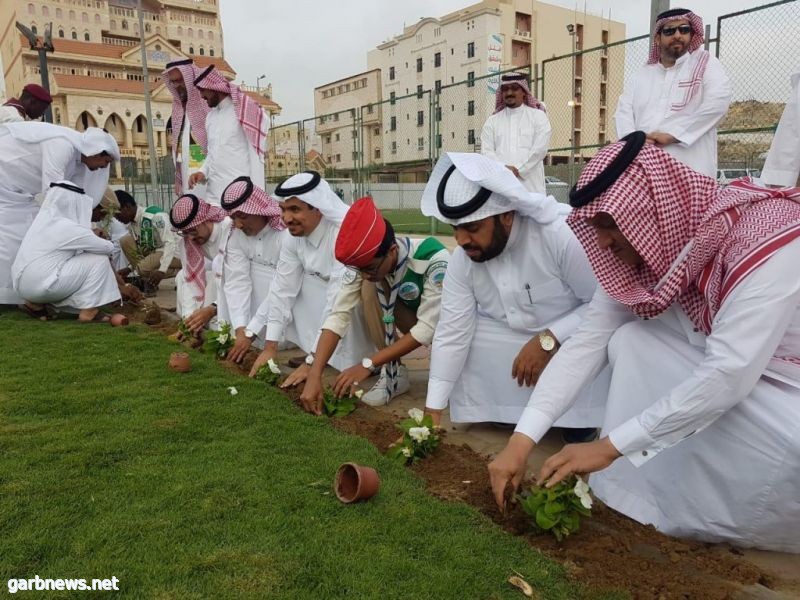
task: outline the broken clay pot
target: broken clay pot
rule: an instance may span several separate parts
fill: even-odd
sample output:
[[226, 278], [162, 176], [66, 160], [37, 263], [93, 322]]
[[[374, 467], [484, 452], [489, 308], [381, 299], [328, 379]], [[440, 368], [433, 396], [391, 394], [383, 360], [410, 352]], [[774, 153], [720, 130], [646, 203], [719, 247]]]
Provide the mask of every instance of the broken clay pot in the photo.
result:
[[169, 368], [176, 372], [187, 372], [191, 370], [191, 361], [187, 352], [175, 352], [170, 355], [169, 363], [168, 364]]
[[111, 316], [110, 323], [112, 327], [118, 327], [127, 326], [129, 323], [128, 317], [125, 314], [116, 313]]
[[350, 503], [362, 500], [367, 500], [373, 497], [379, 490], [381, 481], [377, 471], [373, 468], [352, 463], [344, 463], [339, 468], [336, 475], [335, 484], [335, 490], [337, 498], [344, 503]]

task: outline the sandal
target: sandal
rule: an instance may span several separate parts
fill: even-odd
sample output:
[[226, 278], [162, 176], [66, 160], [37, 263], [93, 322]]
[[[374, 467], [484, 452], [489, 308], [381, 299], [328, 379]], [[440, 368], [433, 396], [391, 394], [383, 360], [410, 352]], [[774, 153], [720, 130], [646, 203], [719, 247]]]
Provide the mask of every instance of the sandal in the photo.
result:
[[46, 304], [40, 309], [35, 309], [24, 303], [19, 305], [17, 307], [29, 316], [36, 319], [44, 321], [54, 320], [57, 315], [52, 306]]
[[84, 320], [78, 319], [77, 322], [82, 324], [97, 323], [110, 323], [111, 319], [109, 315], [99, 312], [90, 320]]

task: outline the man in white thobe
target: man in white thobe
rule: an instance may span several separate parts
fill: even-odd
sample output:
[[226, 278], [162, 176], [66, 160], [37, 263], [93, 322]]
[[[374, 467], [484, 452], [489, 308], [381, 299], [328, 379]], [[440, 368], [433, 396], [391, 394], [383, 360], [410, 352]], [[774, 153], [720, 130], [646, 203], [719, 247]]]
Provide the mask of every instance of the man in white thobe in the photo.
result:
[[791, 76], [791, 83], [792, 89], [790, 97], [787, 102], [777, 128], [761, 174], [761, 180], [769, 185], [784, 187], [795, 186], [800, 174], [800, 67]]
[[229, 322], [237, 340], [226, 357], [233, 362], [240, 362], [253, 344], [263, 347], [264, 324], [255, 319], [257, 309], [267, 298], [275, 275], [283, 242], [289, 235], [282, 220], [280, 205], [244, 175], [233, 182], [223, 191], [222, 206], [232, 220], [233, 226], [225, 253], [223, 268], [222, 291], [218, 296], [222, 319]]
[[197, 335], [217, 316], [222, 280], [222, 275], [225, 252], [232, 225], [231, 220], [222, 208], [208, 203], [191, 194], [185, 194], [176, 201], [170, 211], [170, 221], [172, 226], [181, 236], [179, 247], [182, 269], [175, 275], [176, 289], [176, 311], [190, 331]]
[[[433, 341], [426, 409], [438, 423], [442, 411], [450, 404], [450, 419], [455, 422], [495, 422], [516, 424], [530, 398], [530, 389], [561, 344], [572, 336], [597, 285], [579, 242], [563, 222], [566, 208], [551, 197], [530, 193], [498, 162], [476, 154], [449, 153], [439, 160], [423, 193], [421, 212], [454, 226], [454, 235], [459, 246], [454, 252], [445, 275], [440, 317]], [[587, 384], [581, 404], [556, 423], [560, 427], [591, 430], [601, 424], [605, 390], [600, 383], [594, 390]], [[591, 431], [570, 432], [579, 438], [592, 435]]]
[[12, 267], [13, 287], [25, 301], [27, 313], [34, 315], [48, 305], [79, 314], [78, 320], [82, 322], [107, 321], [108, 317], [98, 315], [99, 307], [121, 299], [110, 257], [114, 248], [112, 243], [96, 235], [91, 229], [91, 219], [93, 199], [85, 194], [83, 190], [67, 180], [51, 183], [41, 209], [24, 237]]
[[23, 89], [19, 99], [15, 98], [8, 99], [0, 108], [0, 124], [40, 119], [44, 114], [52, 102], [52, 98], [49, 93], [42, 87], [36, 84], [27, 84]]
[[487, 119], [481, 133], [481, 153], [486, 156], [506, 165], [523, 184], [528, 191], [542, 193], [546, 193], [543, 161], [548, 151], [551, 133], [551, 126], [543, 104], [532, 96], [528, 86], [527, 77], [523, 74], [511, 73], [502, 76], [501, 83], [496, 93], [496, 105], [494, 114]]
[[83, 188], [96, 204], [100, 202], [107, 185], [110, 164], [119, 158], [119, 149], [113, 137], [98, 128], [90, 128], [82, 133], [55, 124], [32, 122], [18, 122], [0, 126], [0, 304], [16, 304], [21, 300], [12, 285], [10, 271], [20, 243], [39, 210], [35, 196], [48, 190], [51, 182], [68, 180]]
[[[208, 137], [206, 131], [206, 119], [210, 108], [194, 85], [195, 78], [200, 72], [191, 59], [184, 59], [168, 63], [161, 77], [165, 85], [172, 95], [173, 100], [170, 120], [172, 125], [171, 143], [173, 163], [175, 167], [175, 194], [180, 195], [189, 192], [189, 178], [203, 162], [192, 155], [191, 150], [193, 143], [198, 145], [204, 155], [208, 150]], [[205, 190], [200, 187], [194, 190], [195, 195], [204, 196]]]
[[[307, 353], [306, 364], [311, 366], [314, 361], [313, 351], [316, 347], [322, 325], [329, 314], [342, 283], [345, 267], [335, 259], [335, 244], [340, 225], [348, 208], [316, 171], [307, 171], [289, 177], [276, 188], [275, 194], [281, 204], [283, 220], [291, 236], [283, 241], [276, 274], [266, 300], [261, 304], [249, 328], [255, 331], [266, 325], [265, 345], [256, 362], [254, 370], [277, 356], [278, 343], [285, 340], [295, 344]], [[362, 310], [357, 306], [353, 311], [352, 325], [328, 363], [339, 371], [347, 368], [375, 351], [375, 347], [369, 338]]]
[[700, 173], [716, 178], [717, 162], [717, 126], [727, 113], [732, 97], [731, 83], [721, 63], [703, 48], [704, 34], [702, 19], [688, 10], [679, 8], [666, 11], [658, 15], [648, 62], [626, 81], [623, 93], [619, 99], [615, 116], [617, 135], [621, 138], [634, 131], [645, 131], [649, 143], [656, 144], [674, 157]]
[[495, 499], [501, 505], [506, 484], [519, 485], [526, 469], [526, 457], [553, 421], [569, 407], [581, 386], [608, 362], [612, 370], [602, 439], [590, 443], [569, 445], [545, 462], [538, 479], [551, 485], [570, 474], [592, 473], [589, 481], [596, 495], [611, 507], [666, 534], [799, 553], [800, 493], [800, 279], [792, 276], [800, 257], [800, 189], [769, 190], [740, 179], [725, 189], [644, 141], [645, 135], [639, 132], [602, 150], [586, 167], [570, 200], [575, 209], [567, 220], [587, 253], [600, 285], [580, 328], [546, 369], [509, 443], [489, 467]]
[[237, 86], [227, 81], [212, 65], [196, 77], [195, 84], [210, 108], [206, 121], [206, 128], [208, 135], [208, 152], [201, 170], [190, 176], [190, 188], [199, 183], [206, 183], [206, 201], [219, 205], [223, 190], [235, 179], [241, 176], [249, 176], [254, 184], [263, 189], [265, 185], [264, 163], [266, 150], [268, 119], [260, 105]]

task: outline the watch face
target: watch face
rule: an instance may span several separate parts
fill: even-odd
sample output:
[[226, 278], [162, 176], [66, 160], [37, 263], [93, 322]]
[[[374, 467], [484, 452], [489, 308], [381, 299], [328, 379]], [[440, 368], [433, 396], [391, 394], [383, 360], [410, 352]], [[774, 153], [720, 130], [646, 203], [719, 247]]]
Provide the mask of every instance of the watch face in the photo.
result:
[[555, 340], [550, 336], [543, 335], [545, 336], [540, 336], [540, 342], [541, 346], [544, 350], [548, 352], [552, 351], [555, 347]]
[[365, 358], [363, 359], [362, 360], [362, 367], [366, 368], [367, 369], [372, 369], [373, 367], [373, 361], [369, 358]]
[[314, 359], [313, 355], [309, 354], [308, 356], [307, 354], [305, 361], [307, 365], [312, 365], [314, 361]]

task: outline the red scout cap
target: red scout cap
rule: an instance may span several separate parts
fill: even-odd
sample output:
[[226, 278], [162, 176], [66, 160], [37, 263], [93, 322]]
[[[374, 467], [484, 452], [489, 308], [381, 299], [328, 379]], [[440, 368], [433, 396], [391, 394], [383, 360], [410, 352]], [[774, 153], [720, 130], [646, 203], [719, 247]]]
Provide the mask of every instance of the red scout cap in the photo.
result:
[[52, 98], [50, 94], [41, 86], [36, 84], [31, 83], [24, 86], [23, 91], [27, 93], [37, 99], [48, 104], [52, 102]]
[[386, 230], [386, 226], [382, 216], [376, 207], [371, 197], [365, 197], [356, 201], [348, 210], [342, 222], [335, 246], [335, 256], [338, 261], [348, 266], [359, 268], [364, 268], [372, 261], [383, 240]]

